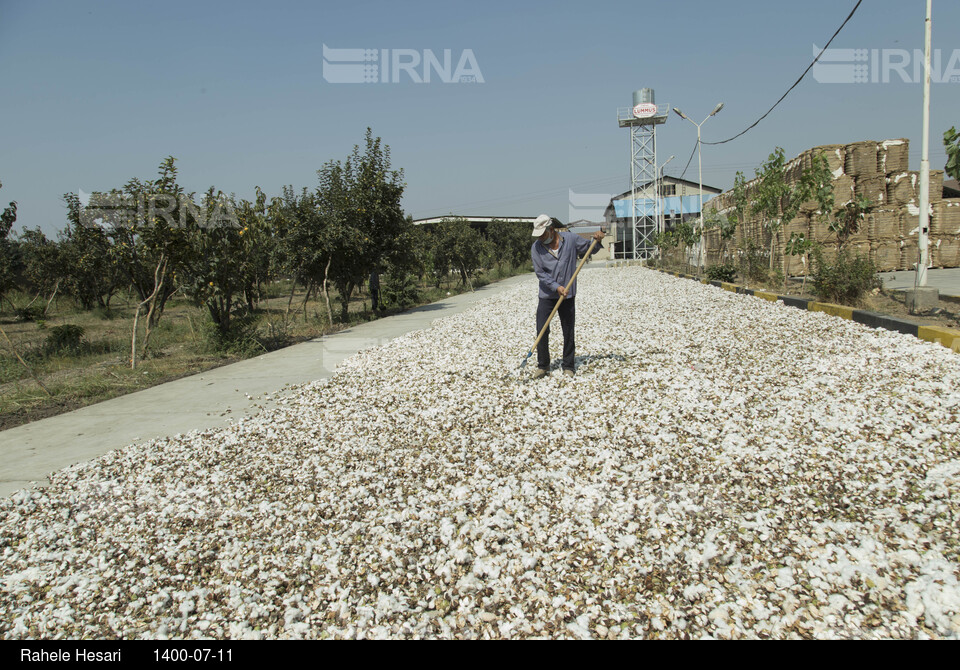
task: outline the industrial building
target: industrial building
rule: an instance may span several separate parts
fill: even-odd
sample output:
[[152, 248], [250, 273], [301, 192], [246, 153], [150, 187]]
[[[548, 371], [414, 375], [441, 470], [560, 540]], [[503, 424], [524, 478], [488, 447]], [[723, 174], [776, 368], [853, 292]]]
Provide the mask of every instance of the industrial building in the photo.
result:
[[[653, 251], [651, 243], [657, 232], [671, 229], [680, 222], [699, 218], [701, 196], [697, 183], [667, 175], [661, 178], [654, 189], [651, 183], [642, 184], [636, 189], [629, 190], [612, 197], [604, 213], [604, 221], [614, 236], [616, 258], [647, 258]], [[702, 198], [704, 203], [723, 191], [719, 188], [703, 185]], [[649, 212], [649, 216], [638, 216], [636, 227], [639, 231], [635, 238], [633, 234], [632, 211]], [[651, 197], [651, 193], [659, 193], [659, 198]], [[646, 235], [642, 234], [646, 230], [651, 232]]]

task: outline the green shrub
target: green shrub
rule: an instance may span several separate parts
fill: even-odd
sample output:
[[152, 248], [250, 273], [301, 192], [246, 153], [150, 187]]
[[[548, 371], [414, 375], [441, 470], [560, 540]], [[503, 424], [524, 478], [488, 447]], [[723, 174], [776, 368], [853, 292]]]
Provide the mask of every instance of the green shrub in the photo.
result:
[[218, 325], [211, 318], [205, 321], [202, 330], [202, 336], [207, 345], [212, 351], [220, 353], [233, 353], [248, 356], [266, 349], [259, 340], [257, 336], [257, 317], [246, 309], [238, 313], [234, 313], [230, 319], [228, 332], [224, 333]]
[[816, 296], [823, 301], [855, 306], [859, 306], [867, 292], [882, 286], [881, 282], [877, 275], [877, 269], [874, 263], [858, 254], [852, 257], [847, 249], [839, 251], [834, 261], [825, 260], [821, 249], [814, 249], [813, 254], [813, 289]]
[[771, 285], [779, 289], [783, 289], [785, 284], [785, 275], [781, 269], [777, 268], [771, 272], [768, 276], [768, 280]]
[[763, 249], [752, 240], [747, 240], [744, 247], [740, 248], [740, 266], [741, 276], [746, 277], [749, 281], [758, 282], [765, 282], [768, 280], [769, 262], [769, 253]]
[[59, 354], [64, 353], [75, 354], [80, 353], [84, 346], [83, 337], [85, 331], [83, 327], [73, 324], [68, 324], [60, 326], [54, 327], [49, 330], [43, 349], [45, 354]]
[[44, 311], [42, 307], [36, 306], [27, 306], [25, 307], [20, 307], [16, 308], [15, 313], [17, 321], [24, 322], [32, 322], [42, 318]]
[[384, 278], [380, 294], [381, 301], [384, 307], [403, 309], [416, 305], [420, 300], [420, 293], [415, 279], [412, 275], [404, 273], [388, 273]]
[[714, 265], [706, 269], [707, 278], [713, 281], [734, 282], [737, 275], [737, 267], [732, 263], [726, 263], [722, 264]]

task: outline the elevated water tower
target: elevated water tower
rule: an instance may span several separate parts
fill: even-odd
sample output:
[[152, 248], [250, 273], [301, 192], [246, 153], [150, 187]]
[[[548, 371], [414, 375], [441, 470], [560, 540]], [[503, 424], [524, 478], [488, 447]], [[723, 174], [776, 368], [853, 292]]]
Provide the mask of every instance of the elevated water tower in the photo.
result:
[[656, 126], [666, 122], [670, 105], [656, 105], [654, 89], [644, 88], [633, 92], [633, 107], [618, 108], [618, 126], [630, 128], [630, 149], [631, 197], [627, 202], [631, 224], [618, 241], [623, 246], [617, 255], [622, 258], [639, 259], [651, 257], [655, 250], [654, 239], [658, 231], [660, 197], [657, 165], [656, 142]]

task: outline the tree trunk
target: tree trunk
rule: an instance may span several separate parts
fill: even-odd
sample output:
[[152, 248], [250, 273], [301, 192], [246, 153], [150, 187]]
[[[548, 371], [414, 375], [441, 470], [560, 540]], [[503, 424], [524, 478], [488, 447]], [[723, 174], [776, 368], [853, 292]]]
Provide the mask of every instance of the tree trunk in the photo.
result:
[[346, 323], [348, 319], [349, 300], [352, 287], [349, 282], [341, 280], [336, 282], [339, 294], [339, 298], [341, 305], [341, 312], [340, 319], [342, 323]]
[[49, 309], [51, 303], [57, 295], [58, 290], [60, 285], [60, 279], [58, 279], [55, 285], [53, 292], [47, 302], [42, 315], [46, 316]]
[[149, 303], [149, 307], [146, 331], [141, 353], [144, 354], [148, 343], [151, 331], [151, 322], [156, 304], [158, 294], [161, 288], [165, 278], [166, 264], [166, 260], [162, 255], [154, 274], [154, 288], [152, 293], [144, 300], [138, 304], [136, 309], [132, 332], [131, 349], [131, 369], [136, 369], [137, 357], [137, 346], [136, 342], [139, 317], [141, 309]]
[[152, 318], [150, 325], [152, 327], [156, 327], [161, 317], [164, 312], [166, 303], [171, 296], [176, 293], [176, 287], [166, 280], [161, 285], [161, 289], [158, 295], [157, 303], [157, 307], [151, 318]]
[[313, 288], [313, 280], [312, 278], [308, 280], [305, 295], [301, 308], [303, 312], [303, 316], [304, 322], [306, 322], [307, 316], [307, 303], [309, 299], [311, 292]]
[[297, 278], [298, 277], [294, 276], [291, 289], [290, 295], [288, 301], [287, 308], [286, 306], [285, 317], [289, 314], [290, 309], [295, 292], [297, 283]]
[[328, 319], [331, 327], [333, 326], [333, 322], [331, 306], [327, 287], [328, 285], [328, 274], [332, 259], [331, 257], [325, 267], [323, 283], [322, 288], [327, 310]]
[[462, 277], [464, 281], [464, 285], [468, 286], [472, 293], [474, 290], [472, 284], [472, 282], [469, 277], [469, 273], [466, 270], [463, 264], [461, 262], [461, 271]]

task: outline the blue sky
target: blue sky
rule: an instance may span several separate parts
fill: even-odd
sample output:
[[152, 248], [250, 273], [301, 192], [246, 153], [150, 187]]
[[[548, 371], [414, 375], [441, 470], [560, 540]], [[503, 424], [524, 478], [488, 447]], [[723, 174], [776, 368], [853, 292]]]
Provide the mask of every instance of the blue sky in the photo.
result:
[[[534, 216], [542, 211], [567, 219], [570, 193], [616, 193], [629, 188], [629, 133], [617, 127], [616, 108], [630, 105], [633, 89], [654, 87], [658, 102], [677, 106], [698, 122], [721, 100], [726, 108], [702, 127], [705, 142], [729, 138], [757, 119], [795, 80], [853, 7], [854, 0], [757, 1], [593, 2], [185, 2], [0, 0], [0, 129], [0, 201], [19, 201], [18, 226], [39, 227], [50, 234], [64, 225], [63, 193], [117, 188], [133, 177], [152, 178], [166, 155], [176, 156], [183, 185], [199, 192], [211, 186], [252, 200], [257, 185], [273, 196], [285, 185], [315, 187], [317, 170], [328, 160], [344, 158], [369, 127], [391, 147], [394, 167], [405, 170], [404, 210], [416, 218], [447, 214]], [[729, 189], [737, 169], [748, 175], [778, 145], [791, 157], [814, 145], [903, 137], [911, 139], [911, 169], [920, 168], [921, 84], [901, 81], [895, 73], [889, 83], [820, 83], [809, 75], [766, 120], [735, 142], [703, 148], [704, 183]], [[414, 83], [404, 73], [397, 83], [330, 83], [323, 78], [322, 46], [338, 49], [406, 49], [440, 56], [449, 48], [455, 62], [469, 48], [484, 83]], [[922, 49], [924, 3], [866, 0], [832, 47], [873, 50], [882, 56], [898, 49]], [[931, 166], [943, 168], [942, 132], [960, 121], [960, 81], [932, 85]], [[960, 2], [934, 0], [934, 47], [942, 52], [941, 72], [953, 64], [960, 76]], [[657, 131], [660, 160], [676, 155], [666, 172], [679, 176], [696, 142], [696, 128], [674, 115]], [[696, 157], [685, 176], [696, 181]]]

